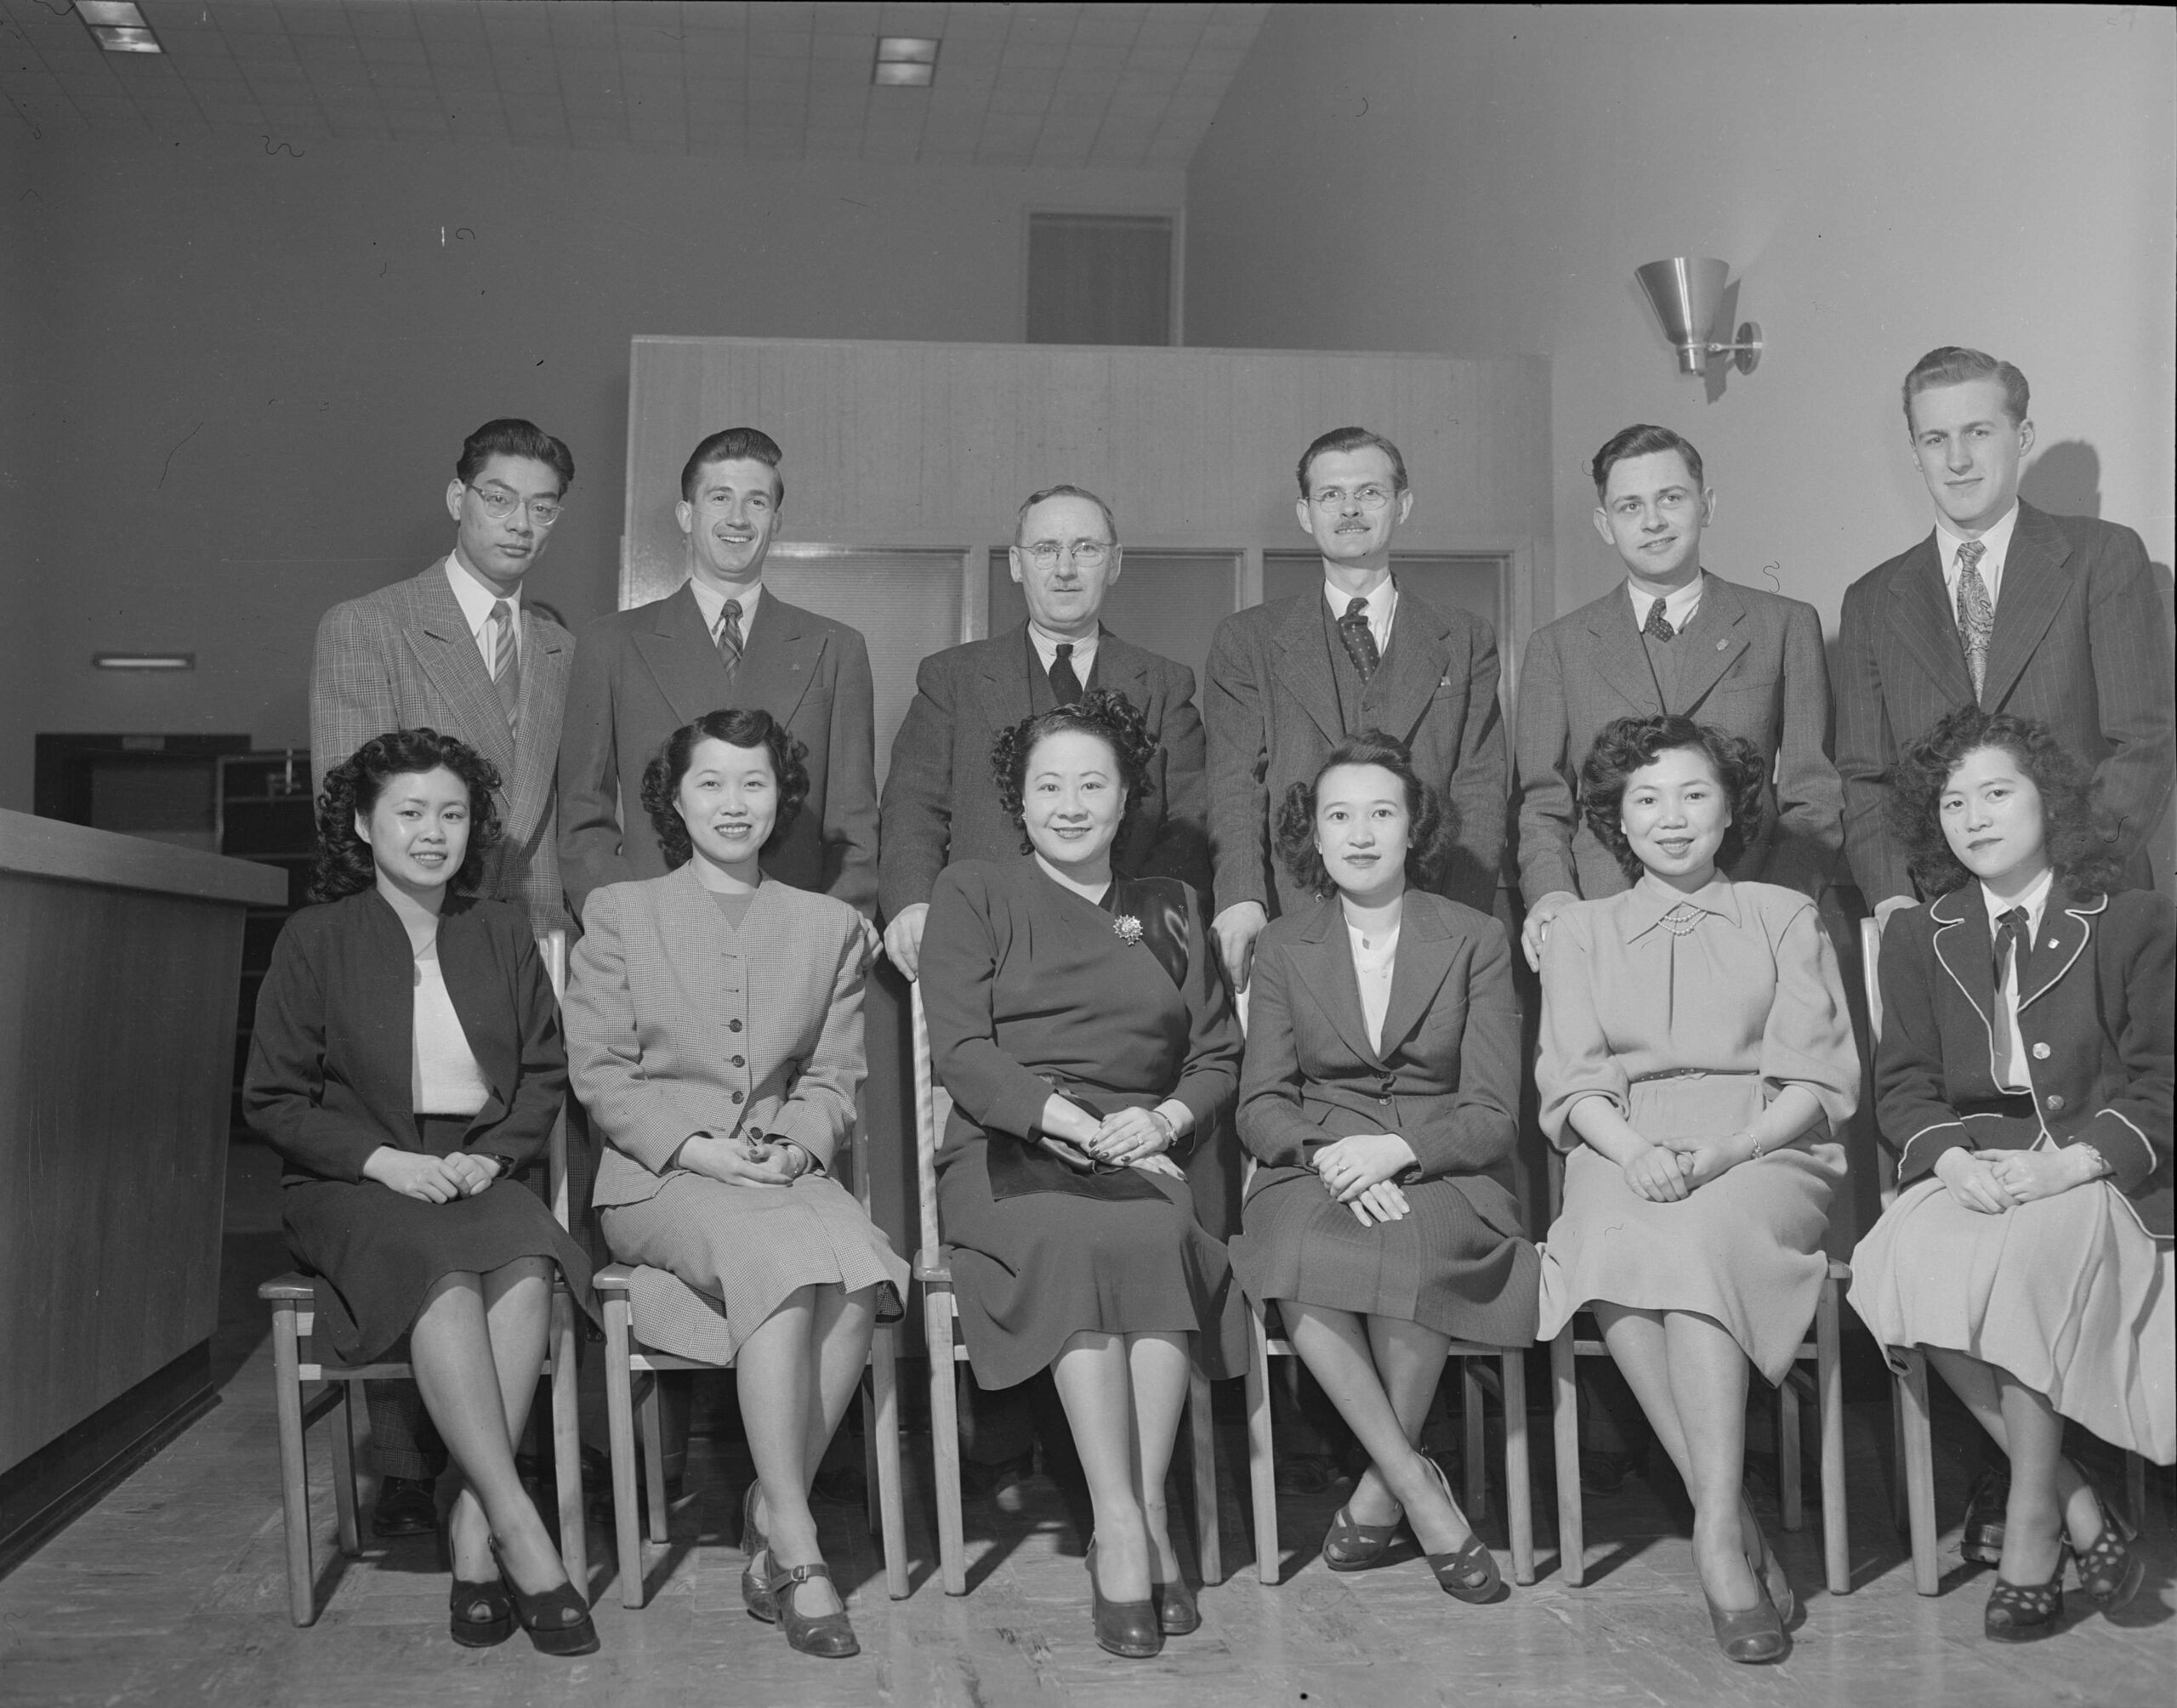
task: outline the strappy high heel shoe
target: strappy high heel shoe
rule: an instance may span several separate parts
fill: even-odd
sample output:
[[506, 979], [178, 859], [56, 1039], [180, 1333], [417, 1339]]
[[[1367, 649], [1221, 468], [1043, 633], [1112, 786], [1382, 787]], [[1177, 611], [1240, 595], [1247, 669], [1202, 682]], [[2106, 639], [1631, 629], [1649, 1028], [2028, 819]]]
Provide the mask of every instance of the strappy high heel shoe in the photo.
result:
[[1084, 1563], [1091, 1579], [1094, 1631], [1100, 1647], [1121, 1658], [1151, 1658], [1161, 1652], [1164, 1634], [1158, 1620], [1152, 1585], [1152, 1600], [1122, 1603], [1106, 1599], [1095, 1571], [1094, 1543], [1092, 1539], [1085, 1552]]
[[2095, 1541], [2084, 1549], [2073, 1548], [2073, 1555], [2081, 1588], [2099, 1609], [2107, 1614], [2122, 1609], [2140, 1592], [2146, 1575], [2146, 1561], [2132, 1546], [2138, 1537], [2134, 1526], [2101, 1499], [2099, 1490], [2089, 1481], [2087, 1485], [2100, 1514], [2101, 1528]]
[[756, 1520], [757, 1502], [760, 1495], [760, 1484], [752, 1480], [745, 1494], [742, 1516], [741, 1544], [746, 1558], [740, 1586], [747, 1611], [753, 1617], [766, 1623], [776, 1623], [778, 1617], [776, 1603], [765, 1573], [758, 1571], [758, 1563], [768, 1548], [768, 1541]]
[[[1447, 1553], [1426, 1553], [1425, 1559], [1444, 1592], [1464, 1602], [1477, 1605], [1491, 1603], [1503, 1597], [1507, 1592], [1499, 1569], [1487, 1548], [1471, 1529], [1468, 1541], [1459, 1548]], [[1441, 1465], [1424, 1454], [1423, 1460], [1435, 1478], [1454, 1512], [1459, 1510]]]
[[504, 1580], [520, 1621], [538, 1653], [560, 1657], [573, 1657], [596, 1652], [601, 1646], [585, 1598], [571, 1582], [564, 1582], [552, 1589], [533, 1596], [524, 1592], [509, 1578]]
[[1405, 1520], [1403, 1512], [1389, 1524], [1374, 1525], [1357, 1523], [1350, 1517], [1350, 1508], [1341, 1508], [1333, 1517], [1322, 1541], [1321, 1552], [1326, 1566], [1333, 1572], [1356, 1572], [1379, 1565]]
[[2012, 1584], [1998, 1576], [1992, 1589], [1984, 1615], [1984, 1632], [1988, 1640], [2012, 1643], [2039, 1640], [2055, 1633], [2062, 1616], [2061, 1580], [2068, 1545], [2060, 1545], [2055, 1569], [2046, 1583], [2024, 1586]]
[[777, 1621], [789, 1644], [796, 1651], [820, 1658], [849, 1658], [860, 1653], [859, 1643], [845, 1610], [810, 1616], [801, 1614], [796, 1605], [794, 1592], [799, 1586], [817, 1579], [832, 1581], [827, 1566], [821, 1562], [796, 1566], [779, 1566], [774, 1559], [775, 1570], [770, 1575], [767, 1585], [776, 1608]]

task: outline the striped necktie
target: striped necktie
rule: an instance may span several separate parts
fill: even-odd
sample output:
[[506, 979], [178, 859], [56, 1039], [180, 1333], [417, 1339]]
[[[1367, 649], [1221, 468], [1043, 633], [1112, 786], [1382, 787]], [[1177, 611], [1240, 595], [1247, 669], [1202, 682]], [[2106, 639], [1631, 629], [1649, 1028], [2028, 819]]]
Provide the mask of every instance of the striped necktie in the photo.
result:
[[729, 681], [736, 677], [744, 651], [744, 638], [741, 626], [742, 607], [739, 601], [730, 599], [725, 602], [716, 633], [717, 647]]
[[1977, 566], [1987, 548], [1979, 540], [1961, 542], [1957, 555], [1958, 571], [1956, 602], [1956, 620], [1975, 699], [1979, 700], [1984, 690], [1994, 619], [1992, 598]]
[[492, 629], [491, 673], [510, 729], [517, 724], [520, 695], [520, 671], [514, 612], [510, 602], [502, 599], [494, 603], [489, 618]]

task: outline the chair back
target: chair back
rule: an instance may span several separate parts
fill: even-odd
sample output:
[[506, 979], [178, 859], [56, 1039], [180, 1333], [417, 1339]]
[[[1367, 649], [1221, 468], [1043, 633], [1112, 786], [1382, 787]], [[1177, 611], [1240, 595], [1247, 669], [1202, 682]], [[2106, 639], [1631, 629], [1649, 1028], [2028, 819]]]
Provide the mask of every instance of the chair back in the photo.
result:
[[924, 1263], [936, 1263], [941, 1253], [937, 1217], [935, 1160], [940, 1138], [952, 1109], [952, 1099], [934, 1075], [922, 986], [918, 979], [911, 986], [914, 1092], [920, 1251]]
[[1879, 975], [1879, 961], [1882, 928], [1872, 916], [1860, 922], [1859, 933], [1864, 995], [1869, 1021], [1869, 1050], [1879, 1042], [1883, 1017], [1883, 1005]]
[[[548, 1149], [548, 1194], [550, 1211], [564, 1230], [571, 1228], [570, 1190], [567, 1162], [567, 1117], [564, 1104], [550, 1132]], [[554, 928], [537, 939], [556, 1003], [563, 1003], [568, 963], [567, 934], [564, 929]]]

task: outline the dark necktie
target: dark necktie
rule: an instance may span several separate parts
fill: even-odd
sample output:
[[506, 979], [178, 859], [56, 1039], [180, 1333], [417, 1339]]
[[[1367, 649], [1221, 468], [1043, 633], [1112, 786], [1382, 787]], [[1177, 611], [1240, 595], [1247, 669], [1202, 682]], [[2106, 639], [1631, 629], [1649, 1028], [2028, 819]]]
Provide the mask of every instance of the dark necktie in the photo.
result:
[[508, 600], [496, 601], [488, 619], [493, 628], [492, 671], [496, 689], [510, 729], [517, 723], [520, 688], [520, 674], [513, 610]]
[[1962, 542], [1958, 551], [1958, 574], [1956, 602], [1956, 620], [1975, 700], [1983, 693], [1994, 619], [1992, 598], [1977, 566], [1987, 548], [1980, 541]]
[[1338, 620], [1337, 626], [1345, 651], [1364, 683], [1371, 678], [1381, 659], [1367, 616], [1367, 599], [1356, 596], [1350, 600], [1345, 615]]
[[1659, 597], [1653, 601], [1642, 629], [1644, 634], [1667, 644], [1673, 639], [1676, 631], [1665, 615], [1666, 601]]
[[1073, 644], [1060, 643], [1055, 645], [1054, 660], [1048, 672], [1055, 702], [1061, 706], [1074, 705], [1082, 699], [1083, 689], [1072, 662]]
[[1992, 971], [1995, 993], [2000, 1001], [2005, 986], [2007, 973], [2016, 965], [2019, 986], [2022, 990], [2026, 955], [2030, 947], [2026, 911], [2022, 906], [2009, 909], [1998, 915], [1998, 928], [1994, 943]]
[[718, 650], [730, 682], [734, 678], [742, 657], [744, 643], [741, 623], [742, 608], [738, 600], [725, 601], [716, 634]]

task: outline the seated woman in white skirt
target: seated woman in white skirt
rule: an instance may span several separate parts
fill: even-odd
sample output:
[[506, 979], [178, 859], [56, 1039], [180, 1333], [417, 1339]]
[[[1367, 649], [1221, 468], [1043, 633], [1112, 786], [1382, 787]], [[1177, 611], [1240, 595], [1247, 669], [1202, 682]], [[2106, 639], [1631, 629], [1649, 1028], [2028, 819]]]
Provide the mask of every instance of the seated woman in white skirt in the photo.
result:
[[2060, 1617], [2063, 1558], [2068, 1546], [2087, 1597], [2106, 1612], [2135, 1596], [2145, 1575], [2129, 1529], [2060, 1451], [2065, 1418], [2163, 1465], [2177, 1457], [2177, 1399], [2173, 1399], [2172, 1041], [2177, 910], [2151, 892], [2109, 892], [2117, 864], [2090, 808], [2084, 768], [2040, 723], [1965, 706], [1944, 719], [1904, 757], [1892, 809], [1896, 830], [1914, 850], [1913, 877], [1933, 905], [1898, 913], [1888, 926], [1879, 961], [1884, 1016], [1877, 1069], [1881, 1132], [1899, 1154], [1897, 1198], [1855, 1252], [1851, 1302], [1884, 1346], [1919, 1347], [2012, 1462], [2001, 1562], [1984, 1622], [1989, 1638], [2015, 1643], [2050, 1634]]

